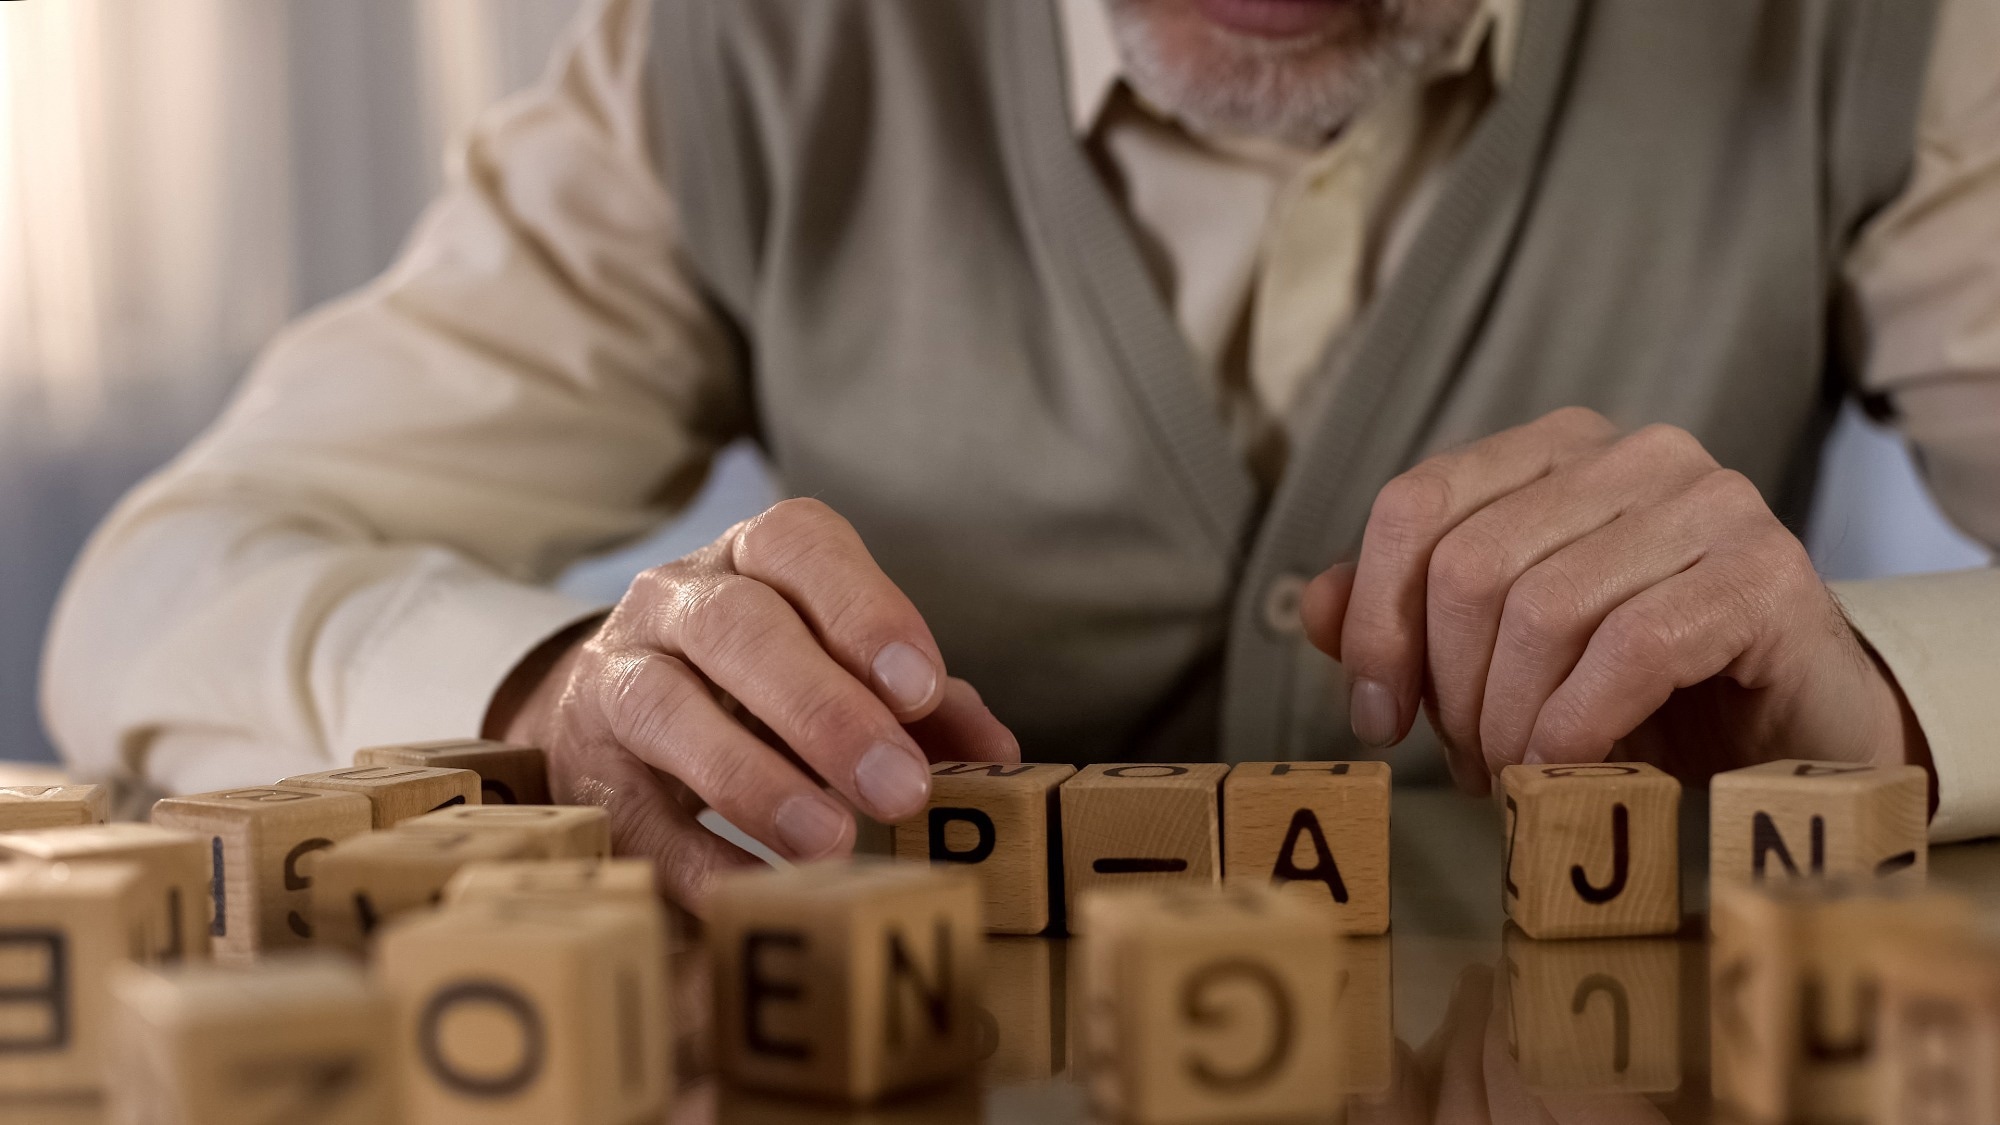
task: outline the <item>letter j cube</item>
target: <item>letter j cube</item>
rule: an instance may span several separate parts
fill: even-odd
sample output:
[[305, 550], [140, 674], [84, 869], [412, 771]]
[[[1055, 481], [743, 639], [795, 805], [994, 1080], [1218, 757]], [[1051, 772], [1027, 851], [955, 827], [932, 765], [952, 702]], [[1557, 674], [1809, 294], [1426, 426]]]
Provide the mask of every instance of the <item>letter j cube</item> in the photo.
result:
[[795, 868], [730, 876], [718, 883], [710, 899], [707, 935], [714, 960], [714, 1050], [721, 1075], [738, 1086], [859, 1103], [950, 1078], [972, 1068], [980, 1043], [983, 930], [980, 883], [972, 874], [950, 867], [867, 862], [806, 864]]
[[1501, 774], [1501, 793], [1505, 814], [1503, 896], [1506, 913], [1529, 936], [1537, 939], [1650, 935], [1676, 932], [1680, 923], [1678, 843], [1679, 782], [1658, 769], [1640, 762], [1506, 767]]
[[931, 798], [923, 816], [894, 827], [894, 855], [899, 860], [963, 866], [981, 879], [986, 924], [991, 933], [1038, 934], [1049, 928], [1052, 918], [1052, 896], [1060, 896], [1060, 842], [1057, 788], [1077, 771], [1070, 765], [1041, 763], [938, 762], [931, 767]]

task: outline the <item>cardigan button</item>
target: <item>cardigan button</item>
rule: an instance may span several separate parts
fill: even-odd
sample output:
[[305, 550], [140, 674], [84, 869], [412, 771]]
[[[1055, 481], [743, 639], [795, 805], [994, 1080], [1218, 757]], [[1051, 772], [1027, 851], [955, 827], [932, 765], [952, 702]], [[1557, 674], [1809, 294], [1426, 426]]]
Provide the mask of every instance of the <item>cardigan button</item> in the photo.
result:
[[1266, 589], [1262, 606], [1262, 622], [1266, 630], [1275, 637], [1286, 639], [1302, 635], [1305, 629], [1300, 613], [1301, 599], [1309, 579], [1301, 575], [1287, 573], [1274, 578]]

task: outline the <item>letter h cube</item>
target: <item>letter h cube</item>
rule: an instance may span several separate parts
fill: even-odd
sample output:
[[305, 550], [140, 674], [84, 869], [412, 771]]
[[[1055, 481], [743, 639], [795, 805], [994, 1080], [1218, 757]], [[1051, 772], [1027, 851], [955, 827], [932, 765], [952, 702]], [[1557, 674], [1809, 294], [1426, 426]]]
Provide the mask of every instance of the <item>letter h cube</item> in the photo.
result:
[[1502, 890], [1506, 912], [1525, 933], [1536, 939], [1649, 935], [1675, 932], [1680, 924], [1678, 841], [1679, 782], [1656, 768], [1639, 762], [1565, 765], [1507, 766], [1500, 777], [1506, 830]]

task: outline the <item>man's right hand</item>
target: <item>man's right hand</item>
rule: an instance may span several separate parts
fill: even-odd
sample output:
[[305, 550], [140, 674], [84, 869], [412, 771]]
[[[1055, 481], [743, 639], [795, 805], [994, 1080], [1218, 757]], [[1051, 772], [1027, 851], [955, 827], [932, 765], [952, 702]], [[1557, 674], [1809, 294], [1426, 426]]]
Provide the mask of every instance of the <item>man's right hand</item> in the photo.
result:
[[547, 750], [557, 798], [607, 807], [616, 852], [652, 858], [659, 886], [672, 898], [697, 910], [716, 874], [755, 860], [695, 822], [704, 804], [783, 856], [805, 861], [850, 851], [856, 831], [850, 812], [820, 789], [823, 782], [856, 808], [883, 822], [905, 820], [924, 809], [929, 793], [928, 760], [1018, 761], [1019, 745], [965, 681], [948, 678], [936, 643], [915, 607], [878, 567], [850, 524], [817, 500], [783, 501], [687, 558], [642, 573], [603, 623], [524, 663], [495, 699], [488, 733]]

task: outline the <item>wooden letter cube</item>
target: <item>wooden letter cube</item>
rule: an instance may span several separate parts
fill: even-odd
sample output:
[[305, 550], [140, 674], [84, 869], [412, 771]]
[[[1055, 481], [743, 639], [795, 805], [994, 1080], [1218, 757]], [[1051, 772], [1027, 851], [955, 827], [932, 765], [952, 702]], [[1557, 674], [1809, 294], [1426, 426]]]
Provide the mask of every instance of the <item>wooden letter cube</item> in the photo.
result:
[[128, 967], [113, 979], [118, 1011], [109, 1097], [110, 1119], [118, 1125], [265, 1125], [272, 1122], [311, 1122], [315, 1125], [373, 1125], [394, 1119], [397, 1112], [390, 1003], [356, 968], [334, 961], [308, 957], [249, 968], [197, 966], [163, 974]]
[[140, 870], [143, 889], [155, 904], [148, 928], [148, 960], [170, 965], [186, 960], [207, 960], [210, 952], [212, 871], [209, 842], [200, 836], [150, 825], [120, 823], [82, 827], [37, 830], [0, 835], [0, 856], [54, 862], [108, 861], [132, 863]]
[[23, 785], [0, 788], [0, 831], [102, 824], [108, 820], [108, 794], [101, 785]]
[[1678, 1089], [1681, 1079], [1681, 946], [1670, 938], [1594, 940], [1536, 941], [1511, 926], [1504, 935], [1502, 971], [1509, 1047], [1527, 1087], [1547, 1092], [1666, 1093]]
[[1928, 781], [1921, 766], [1879, 767], [1837, 763], [1783, 760], [1716, 774], [1711, 783], [1711, 881], [1831, 876], [1893, 878], [1921, 882], [1927, 869]]
[[1889, 1125], [1979, 1125], [2000, 1120], [2000, 949], [1988, 942], [1957, 940], [1945, 942], [1913, 942], [1888, 952], [1881, 964], [1882, 993], [1878, 1030], [1880, 1052], [1873, 1093], [1874, 1121]]
[[1092, 1110], [1098, 1117], [1159, 1125], [1333, 1116], [1342, 1104], [1343, 1086], [1337, 1063], [1340, 939], [1329, 907], [1269, 887], [1140, 888], [1092, 892], [1081, 902], [1086, 929], [1081, 956], [1085, 1075]]
[[384, 931], [377, 944], [377, 973], [395, 1000], [396, 1042], [410, 1050], [403, 1083], [405, 1120], [429, 1125], [624, 1125], [661, 1110], [671, 1082], [671, 1042], [666, 1006], [666, 962], [662, 916], [658, 910], [606, 902], [516, 900], [462, 905], [400, 921]]
[[449, 808], [417, 817], [399, 824], [398, 831], [442, 831], [452, 833], [489, 830], [522, 831], [530, 835], [533, 849], [526, 858], [549, 859], [578, 858], [607, 858], [610, 853], [609, 815], [599, 806], [514, 805], [508, 806], [467, 805]]
[[26, 1095], [85, 1093], [100, 1088], [110, 1025], [108, 977], [115, 966], [145, 953], [151, 904], [141, 884], [142, 874], [135, 865], [119, 863], [44, 864], [15, 863], [0, 866], [0, 1102]]
[[151, 814], [154, 825], [194, 833], [210, 843], [213, 953], [218, 960], [238, 962], [265, 952], [308, 945], [312, 939], [310, 895], [312, 868], [320, 853], [338, 841], [370, 831], [372, 815], [369, 801], [358, 793], [267, 787], [238, 789], [157, 801]]
[[1506, 826], [1503, 895], [1507, 915], [1528, 935], [1537, 939], [1668, 934], [1680, 925], [1678, 812], [1681, 787], [1676, 780], [1648, 764], [1605, 763], [1584, 765], [1507, 766], [1501, 775]]
[[1223, 787], [1224, 881], [1269, 882], [1328, 902], [1343, 934], [1382, 934], [1389, 926], [1389, 853], [1390, 766], [1380, 762], [1240, 763], [1231, 770]]
[[718, 1067], [724, 1078], [746, 1086], [861, 1102], [956, 1075], [973, 1067], [978, 1049], [983, 931], [980, 884], [963, 870], [896, 863], [822, 864], [732, 876], [718, 883], [710, 899], [709, 938], [714, 961], [715, 1045]]
[[554, 803], [548, 781], [545, 753], [541, 749], [493, 741], [444, 741], [431, 743], [364, 748], [356, 752], [354, 760], [356, 766], [425, 766], [474, 770], [479, 776], [483, 804], [513, 804], [542, 805]]
[[485, 861], [468, 864], [451, 877], [444, 889], [444, 901], [453, 904], [517, 898], [600, 899], [654, 907], [661, 905], [650, 860], [623, 858], [602, 860], [586, 859]]
[[932, 790], [925, 816], [894, 827], [894, 855], [899, 859], [968, 866], [980, 878], [984, 893], [986, 925], [994, 933], [1033, 934], [1047, 930], [1052, 920], [1052, 893], [1060, 888], [1059, 819], [1056, 788], [1076, 773], [1074, 767], [1058, 764], [943, 762], [931, 766]]
[[281, 781], [279, 786], [360, 793], [370, 800], [375, 830], [389, 829], [402, 821], [446, 808], [480, 803], [479, 777], [470, 770], [414, 766], [364, 766], [294, 776]]
[[1220, 764], [1099, 764], [1089, 765], [1064, 784], [1060, 795], [1064, 861], [1064, 883], [1069, 927], [1074, 934], [1083, 922], [1075, 908], [1086, 891], [1128, 886], [1216, 885], [1221, 876], [1219, 787], [1230, 767]]
[[341, 841], [319, 858], [311, 892], [315, 938], [323, 945], [360, 955], [376, 930], [390, 919], [438, 904], [451, 877], [473, 862], [515, 858], [532, 852], [535, 843], [529, 833], [488, 830], [477, 832], [376, 832]]

